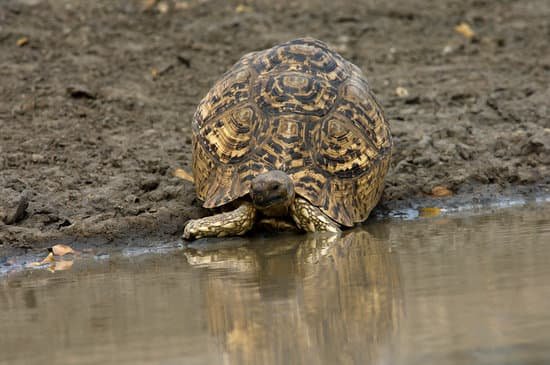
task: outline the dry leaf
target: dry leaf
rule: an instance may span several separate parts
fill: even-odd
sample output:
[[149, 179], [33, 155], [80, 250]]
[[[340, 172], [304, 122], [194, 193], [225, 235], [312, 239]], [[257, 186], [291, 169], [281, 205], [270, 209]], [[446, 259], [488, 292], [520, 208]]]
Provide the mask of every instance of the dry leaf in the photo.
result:
[[194, 179], [192, 175], [186, 171], [180, 168], [176, 168], [173, 172], [173, 176], [177, 177], [184, 180], [194, 183]]
[[475, 33], [473, 30], [467, 23], [463, 22], [462, 22], [454, 28], [455, 31], [463, 36], [468, 39], [472, 39], [475, 35]]
[[55, 262], [55, 259], [53, 253], [50, 252], [47, 257], [42, 260], [39, 264], [42, 265], [48, 263], [49, 263]]
[[235, 11], [238, 13], [248, 13], [252, 12], [252, 8], [250, 6], [242, 4], [240, 4], [236, 6]]
[[151, 77], [152, 75], [153, 79], [156, 79], [159, 75], [159, 70], [157, 68], [153, 67], [151, 70]]
[[436, 207], [425, 207], [419, 209], [419, 215], [422, 217], [436, 217], [440, 215], [441, 213], [441, 209]]
[[66, 245], [60, 244], [56, 244], [49, 249], [51, 253], [56, 256], [63, 256], [67, 254], [74, 254], [75, 252], [71, 247]]
[[160, 13], [164, 14], [167, 13], [169, 9], [169, 5], [165, 2], [161, 2], [157, 5], [157, 9]]
[[401, 86], [396, 88], [395, 92], [398, 97], [405, 97], [409, 96], [409, 93], [407, 89]]
[[46, 258], [39, 262], [34, 262], [28, 263], [24, 266], [29, 267], [36, 267], [41, 266], [46, 264], [50, 264], [55, 262], [55, 260], [52, 253], [49, 253]]
[[453, 194], [453, 192], [447, 188], [442, 186], [435, 186], [431, 191], [431, 195], [435, 197], [445, 197], [452, 196]]
[[16, 43], [17, 45], [17, 46], [21, 47], [27, 45], [29, 43], [29, 39], [26, 37], [21, 37], [23, 38], [19, 38]]

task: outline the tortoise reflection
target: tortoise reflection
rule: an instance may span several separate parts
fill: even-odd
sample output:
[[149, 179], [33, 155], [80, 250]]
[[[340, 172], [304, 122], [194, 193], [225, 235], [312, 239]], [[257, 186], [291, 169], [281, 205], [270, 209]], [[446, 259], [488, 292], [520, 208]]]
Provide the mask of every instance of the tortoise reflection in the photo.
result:
[[403, 306], [398, 260], [387, 245], [363, 230], [354, 230], [340, 237], [333, 235], [292, 235], [265, 239], [261, 242], [245, 246], [246, 240], [237, 241], [232, 247], [210, 250], [206, 247], [188, 250], [186, 256], [190, 264], [204, 267], [203, 289], [209, 328], [226, 354], [228, 363], [268, 364], [273, 363], [370, 363], [381, 360], [392, 349], [391, 336], [397, 327]]

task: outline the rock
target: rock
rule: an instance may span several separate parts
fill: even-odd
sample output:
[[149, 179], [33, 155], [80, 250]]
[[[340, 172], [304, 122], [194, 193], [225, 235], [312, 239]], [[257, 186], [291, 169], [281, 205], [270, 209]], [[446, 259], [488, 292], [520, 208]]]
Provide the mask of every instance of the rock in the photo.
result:
[[529, 155], [533, 153], [539, 153], [543, 151], [544, 147], [544, 143], [538, 139], [537, 138], [533, 138], [531, 139], [521, 146], [521, 155]]
[[28, 205], [28, 198], [26, 193], [22, 193], [19, 198], [7, 206], [0, 210], [0, 216], [6, 225], [10, 225], [14, 224], [24, 219]]
[[456, 149], [460, 157], [465, 160], [472, 160], [474, 156], [474, 149], [471, 147], [465, 144], [461, 143], [457, 143], [456, 145]]
[[417, 157], [412, 161], [414, 165], [422, 166], [426, 167], [430, 167], [436, 164], [440, 159], [436, 154], [429, 152], [425, 154], [418, 157]]
[[159, 185], [159, 179], [157, 178], [150, 178], [143, 181], [142, 182], [140, 186], [143, 191], [148, 192], [156, 189]]
[[126, 196], [124, 200], [126, 203], [130, 203], [134, 204], [135, 203], [139, 203], [139, 197], [133, 194], [129, 194], [131, 195]]
[[515, 181], [516, 182], [518, 182], [522, 184], [531, 184], [535, 182], [537, 180], [535, 175], [531, 169], [525, 166], [519, 166], [511, 175]]
[[31, 161], [34, 163], [42, 163], [46, 161], [46, 159], [43, 155], [35, 153], [31, 155]]
[[66, 89], [66, 90], [69, 95], [70, 96], [74, 98], [81, 98], [94, 99], [96, 98], [96, 94], [86, 87], [86, 86], [73, 84], [75, 85], [69, 85]]

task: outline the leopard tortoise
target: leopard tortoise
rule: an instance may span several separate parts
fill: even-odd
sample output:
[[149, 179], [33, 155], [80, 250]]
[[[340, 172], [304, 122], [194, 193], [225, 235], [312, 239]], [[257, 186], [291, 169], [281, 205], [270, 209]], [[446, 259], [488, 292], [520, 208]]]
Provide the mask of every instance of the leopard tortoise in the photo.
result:
[[184, 238], [189, 239], [211, 236], [241, 235], [251, 229], [256, 221], [278, 228], [292, 225], [304, 231], [339, 231], [341, 226], [350, 227], [365, 220], [380, 198], [391, 155], [392, 141], [388, 124], [361, 70], [320, 41], [308, 38], [289, 41], [266, 50], [246, 54], [216, 83], [200, 103], [192, 121], [193, 139], [193, 172], [197, 194], [207, 208], [223, 207], [222, 212], [205, 218], [191, 220], [185, 225]]

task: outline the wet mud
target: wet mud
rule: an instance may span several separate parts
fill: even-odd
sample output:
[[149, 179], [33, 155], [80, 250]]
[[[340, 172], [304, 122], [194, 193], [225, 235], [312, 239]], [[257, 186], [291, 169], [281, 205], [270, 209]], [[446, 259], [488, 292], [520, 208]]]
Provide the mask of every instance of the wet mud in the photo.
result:
[[[390, 120], [396, 148], [378, 213], [420, 205], [471, 204], [511, 195], [528, 196], [550, 193], [550, 45], [550, 2], [543, 0], [517, 1], [449, 0], [427, 3], [423, 1], [245, 1], [112, 1], [10, 0], [0, 3], [0, 250], [41, 247], [53, 242], [88, 241], [101, 244], [134, 237], [173, 237], [181, 233], [185, 220], [205, 215], [191, 185], [171, 175], [176, 167], [190, 168], [191, 152], [190, 120], [197, 104], [215, 80], [243, 54], [303, 35], [322, 39], [363, 70]], [[453, 197], [432, 197], [433, 187], [442, 187], [453, 193]], [[465, 21], [475, 34], [458, 33], [454, 28]]]

